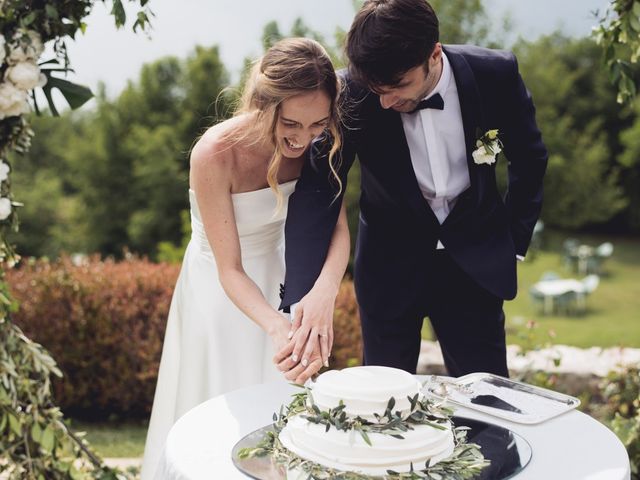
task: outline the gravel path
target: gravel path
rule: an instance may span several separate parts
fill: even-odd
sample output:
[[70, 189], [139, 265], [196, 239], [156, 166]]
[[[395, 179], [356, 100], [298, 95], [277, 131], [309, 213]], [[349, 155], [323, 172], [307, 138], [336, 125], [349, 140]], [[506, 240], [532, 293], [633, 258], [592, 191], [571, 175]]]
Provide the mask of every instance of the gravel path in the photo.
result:
[[[619, 369], [623, 366], [640, 366], [640, 349], [614, 347], [605, 349], [598, 347], [583, 349], [561, 345], [554, 345], [548, 348], [528, 352], [523, 356], [518, 346], [510, 345], [507, 351], [508, 363], [510, 370], [517, 372], [525, 370], [541, 370], [557, 373], [568, 373], [585, 376], [592, 375], [604, 378], [610, 371]], [[422, 340], [421, 351], [418, 362], [418, 373], [435, 373], [444, 372], [444, 365], [439, 346], [436, 342]]]

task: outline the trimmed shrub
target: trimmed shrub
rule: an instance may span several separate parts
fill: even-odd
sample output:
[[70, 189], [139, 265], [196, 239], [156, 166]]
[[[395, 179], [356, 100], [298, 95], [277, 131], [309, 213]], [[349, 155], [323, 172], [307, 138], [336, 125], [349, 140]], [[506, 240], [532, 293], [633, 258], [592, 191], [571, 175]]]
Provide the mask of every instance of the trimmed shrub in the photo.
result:
[[[54, 262], [43, 260], [26, 260], [19, 268], [8, 271], [7, 278], [19, 307], [13, 318], [29, 337], [49, 350], [65, 377], [53, 381], [54, 397], [65, 412], [79, 418], [104, 419], [114, 415], [121, 417], [147, 417], [152, 405], [166, 322], [174, 287], [180, 268], [180, 264], [152, 263], [145, 259], [130, 258], [117, 262], [96, 257], [74, 261], [68, 256]], [[334, 321], [334, 344], [329, 368], [342, 368], [361, 364], [362, 344], [358, 310], [352, 280], [343, 280], [337, 297]]]
[[54, 396], [61, 407], [68, 413], [79, 417], [104, 418], [114, 414], [122, 416], [145, 416], [149, 413], [154, 392], [167, 315], [175, 282], [179, 271], [179, 265], [155, 264], [143, 259], [132, 258], [119, 262], [111, 260], [101, 261], [96, 257], [82, 260], [76, 264], [68, 256], [54, 262], [43, 260], [25, 262], [20, 268], [8, 271], [7, 278], [13, 294], [20, 305], [14, 319], [27, 335], [49, 350], [63, 372], [64, 378], [53, 381]]
[[359, 312], [354, 288], [353, 281], [349, 279], [345, 279], [341, 284], [336, 300], [334, 318], [334, 343], [329, 362], [331, 369], [339, 369], [362, 364], [363, 351]]

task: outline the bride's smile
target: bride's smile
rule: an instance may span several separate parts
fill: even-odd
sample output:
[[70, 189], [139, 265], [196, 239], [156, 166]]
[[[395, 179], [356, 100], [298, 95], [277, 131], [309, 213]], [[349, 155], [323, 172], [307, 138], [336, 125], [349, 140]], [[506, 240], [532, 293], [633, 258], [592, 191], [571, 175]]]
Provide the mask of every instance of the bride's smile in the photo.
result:
[[306, 151], [313, 139], [320, 135], [328, 125], [331, 103], [329, 96], [323, 90], [318, 90], [308, 93], [300, 94], [284, 100], [281, 105], [275, 133], [276, 141], [284, 157], [298, 158]]

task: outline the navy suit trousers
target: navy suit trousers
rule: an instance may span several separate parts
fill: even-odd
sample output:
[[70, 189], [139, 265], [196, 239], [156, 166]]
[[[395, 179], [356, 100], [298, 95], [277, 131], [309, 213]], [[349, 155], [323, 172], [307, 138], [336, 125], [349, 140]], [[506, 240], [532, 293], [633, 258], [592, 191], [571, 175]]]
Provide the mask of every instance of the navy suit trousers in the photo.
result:
[[[503, 310], [503, 300], [493, 295], [479, 285], [460, 268], [445, 250], [436, 250], [431, 256], [428, 266], [420, 277], [422, 281], [418, 284], [406, 285], [407, 289], [419, 289], [415, 303], [389, 315], [389, 309], [382, 315], [360, 309], [364, 345], [364, 364], [369, 365], [384, 365], [403, 369], [411, 373], [416, 373], [423, 321], [427, 316], [431, 322], [441, 348], [448, 373], [455, 377], [474, 372], [487, 372], [507, 376], [505, 333], [505, 318]], [[393, 298], [389, 298], [389, 302], [393, 303]]]

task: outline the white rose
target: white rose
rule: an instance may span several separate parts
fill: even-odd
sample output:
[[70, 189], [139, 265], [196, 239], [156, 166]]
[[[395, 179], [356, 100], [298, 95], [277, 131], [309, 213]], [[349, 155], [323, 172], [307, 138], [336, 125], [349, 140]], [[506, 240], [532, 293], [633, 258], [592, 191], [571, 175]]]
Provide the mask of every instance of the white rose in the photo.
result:
[[488, 153], [483, 146], [482, 146], [472, 152], [473, 161], [477, 164], [491, 164], [495, 163], [496, 159], [496, 155]]
[[5, 47], [6, 45], [6, 41], [3, 35], [0, 34], [0, 65], [3, 63], [6, 56], [6, 51]]
[[27, 31], [23, 30], [19, 30], [14, 36], [11, 46], [11, 52], [9, 56], [9, 63], [14, 64], [30, 60], [36, 61], [42, 53], [44, 48], [40, 35], [35, 31], [31, 30]]
[[40, 72], [40, 68], [32, 61], [24, 61], [26, 62], [21, 62], [8, 68], [5, 74], [5, 78], [21, 89], [26, 90], [31, 90], [39, 86], [43, 86], [46, 82], [46, 77]]
[[18, 88], [10, 82], [5, 82], [0, 84], [0, 120], [7, 117], [16, 116], [29, 112], [28, 93], [24, 90]]
[[0, 160], [0, 182], [2, 182], [6, 180], [10, 171], [10, 169], [9, 165], [5, 163], [6, 162]]
[[7, 198], [4, 197], [0, 198], [0, 221], [5, 220], [10, 216], [12, 209], [11, 201]]

